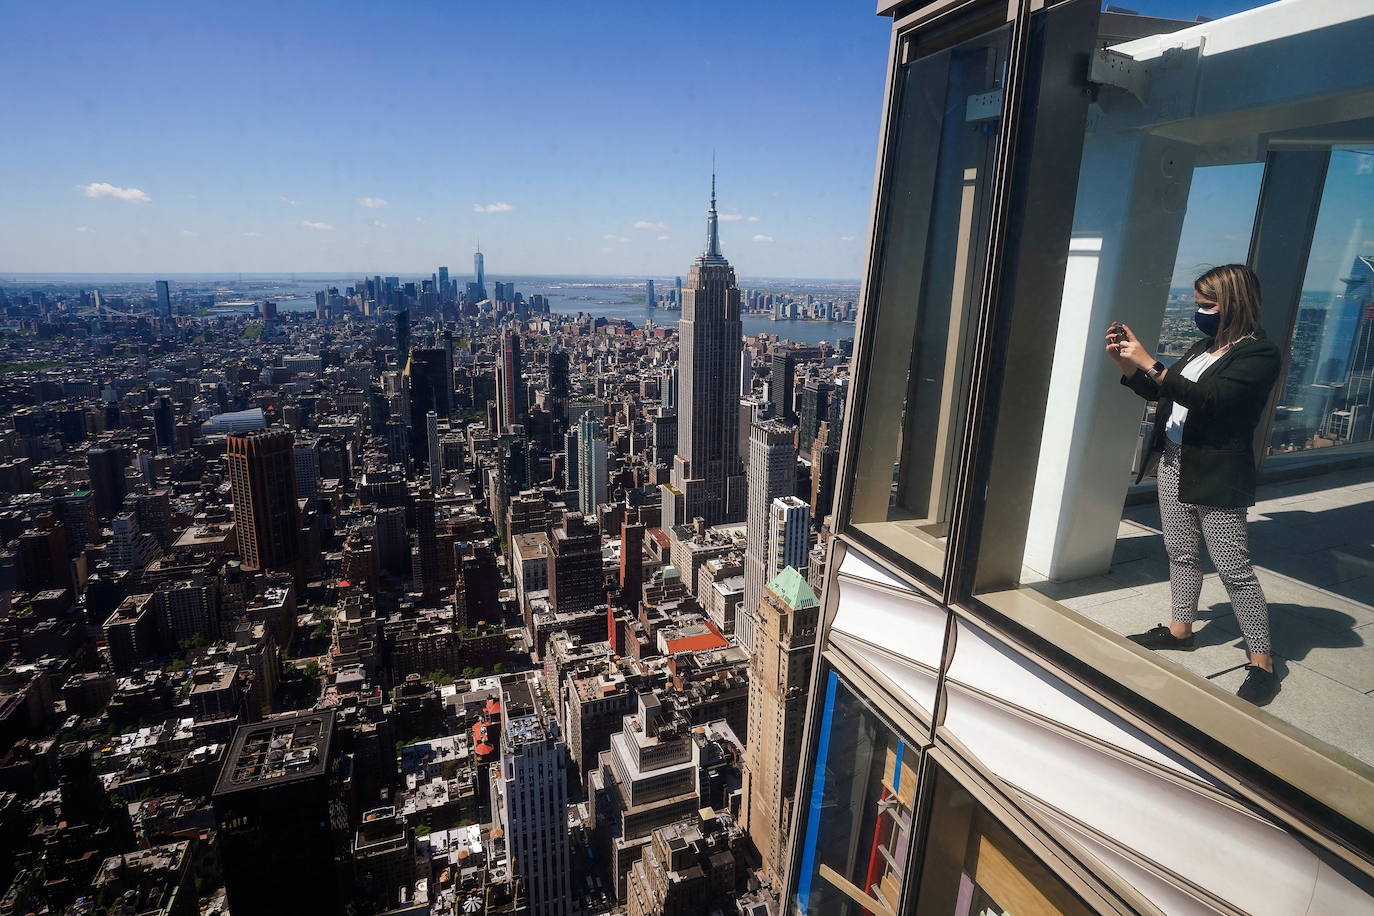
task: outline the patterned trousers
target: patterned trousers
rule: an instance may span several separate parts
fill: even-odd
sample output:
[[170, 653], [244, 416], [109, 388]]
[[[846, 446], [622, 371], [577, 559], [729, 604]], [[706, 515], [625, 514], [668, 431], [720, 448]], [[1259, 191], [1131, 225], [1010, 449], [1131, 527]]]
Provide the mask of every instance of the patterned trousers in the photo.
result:
[[1251, 653], [1265, 654], [1271, 651], [1267, 602], [1252, 566], [1248, 546], [1246, 508], [1223, 508], [1180, 503], [1178, 498], [1181, 446], [1166, 439], [1165, 450], [1160, 459], [1158, 471], [1158, 497], [1165, 545], [1170, 567], [1172, 620], [1190, 625], [1196, 617], [1203, 578], [1200, 550], [1204, 537], [1210, 555], [1226, 588], [1238, 623]]

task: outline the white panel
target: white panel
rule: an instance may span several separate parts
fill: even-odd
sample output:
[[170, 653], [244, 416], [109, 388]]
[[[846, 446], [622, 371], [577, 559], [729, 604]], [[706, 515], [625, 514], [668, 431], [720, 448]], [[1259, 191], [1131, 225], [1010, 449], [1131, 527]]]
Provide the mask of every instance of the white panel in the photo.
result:
[[1365, 888], [1358, 887], [1325, 863], [1321, 863], [1308, 914], [1315, 916], [1322, 914], [1341, 914], [1345, 916], [1371, 916], [1374, 912], [1374, 880], [1365, 877]]
[[998, 706], [955, 685], [946, 684], [945, 726], [991, 771], [1014, 786], [1056, 808], [1243, 911], [1258, 916], [1290, 916], [1307, 912], [1318, 873], [1318, 860], [1294, 838], [1270, 822], [1186, 788]]
[[1191, 894], [1145, 868], [1101, 842], [1094, 836], [1060, 819], [1054, 819], [1060, 828], [1070, 833], [1089, 853], [1122, 878], [1168, 916], [1215, 916], [1219, 911]]
[[963, 621], [956, 621], [957, 631], [955, 655], [946, 676], [951, 680], [970, 686], [1160, 765], [1215, 785], [1210, 776], [1162, 746], [1084, 694]]
[[834, 579], [830, 587], [839, 589], [840, 596], [833, 628], [880, 646], [898, 655], [938, 669], [942, 661], [947, 611], [913, 593], [908, 597], [900, 596], [847, 579]]
[[843, 634], [833, 635], [835, 644], [843, 647], [846, 654], [858, 656], [869, 663], [870, 667], [878, 671], [911, 701], [911, 705], [922, 719], [928, 722], [932, 719], [937, 687], [937, 676], [935, 672], [899, 661], [886, 654], [864, 644], [845, 638]]
[[864, 557], [861, 552], [847, 544], [844, 558], [840, 566], [839, 571], [844, 574], [876, 582], [909, 591], [911, 590], [908, 586], [876, 564]]

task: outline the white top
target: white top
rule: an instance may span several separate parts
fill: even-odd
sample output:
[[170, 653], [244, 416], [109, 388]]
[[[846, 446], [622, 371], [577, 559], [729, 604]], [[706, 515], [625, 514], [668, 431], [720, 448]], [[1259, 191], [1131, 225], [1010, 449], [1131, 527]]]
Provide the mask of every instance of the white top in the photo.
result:
[[[1182, 444], [1183, 436], [1183, 430], [1188, 414], [1188, 408], [1175, 402], [1172, 407], [1165, 429], [1166, 434], [1170, 440], [1178, 444]], [[1181, 371], [1181, 376], [1196, 383], [1202, 374], [1219, 359], [1220, 353], [1203, 352], [1186, 365]]]

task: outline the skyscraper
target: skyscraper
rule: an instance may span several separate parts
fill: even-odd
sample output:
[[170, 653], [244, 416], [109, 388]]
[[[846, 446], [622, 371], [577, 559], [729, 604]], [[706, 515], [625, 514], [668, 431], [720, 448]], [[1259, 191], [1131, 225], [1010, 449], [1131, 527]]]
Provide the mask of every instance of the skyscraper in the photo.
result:
[[744, 479], [740, 467], [738, 394], [740, 379], [741, 327], [738, 290], [733, 269], [720, 251], [714, 175], [708, 214], [706, 248], [690, 268], [679, 325], [679, 372], [678, 448], [665, 500], [681, 500], [681, 516], [675, 506], [671, 517], [684, 521], [700, 517], [709, 525], [738, 520], [744, 516]]
[[156, 289], [158, 305], [158, 312], [159, 316], [169, 318], [172, 316], [172, 308], [170, 300], [169, 282], [161, 279], [156, 282]]
[[792, 350], [776, 346], [771, 353], [771, 371], [769, 385], [769, 401], [775, 417], [790, 422], [796, 422], [796, 416], [794, 408], [795, 372], [796, 364]]
[[770, 420], [752, 425], [749, 443], [748, 498], [744, 604], [736, 620], [736, 634], [742, 647], [749, 652], [753, 647], [753, 631], [752, 614], [762, 597], [765, 585], [769, 580], [769, 551], [770, 509], [775, 499], [793, 494], [796, 484], [796, 454], [793, 428], [778, 420]]
[[487, 297], [485, 284], [484, 258], [479, 246], [474, 255], [474, 284], [483, 300]]
[[96, 511], [100, 519], [108, 521], [114, 518], [122, 504], [126, 492], [124, 468], [119, 449], [112, 447], [97, 447], [87, 451], [89, 477], [94, 496]]
[[439, 287], [438, 291], [441, 302], [447, 302], [451, 300], [449, 270], [445, 265], [438, 268], [438, 283]]
[[165, 454], [174, 454], [177, 450], [177, 445], [174, 409], [170, 397], [163, 395], [158, 398], [154, 410], [154, 420], [156, 443], [159, 451]]
[[595, 517], [597, 507], [608, 501], [608, 444], [599, 422], [589, 414], [584, 414], [578, 426], [578, 457], [577, 466], [579, 511], [586, 517]]
[[768, 573], [770, 581], [788, 566], [804, 573], [807, 566], [810, 548], [810, 505], [794, 495], [773, 499], [769, 512], [768, 549]]
[[334, 746], [334, 713], [311, 711], [240, 727], [234, 736], [212, 796], [218, 830], [219, 852], [226, 890], [234, 908], [246, 913], [290, 912], [303, 913], [342, 913], [350, 894], [345, 882], [347, 812], [344, 806], [340, 756]]
[[431, 491], [438, 493], [441, 487], [443, 471], [442, 450], [440, 446], [436, 412], [430, 410], [426, 416], [426, 436], [428, 451], [428, 467]]
[[654, 308], [656, 303], [655, 287], [653, 279], [646, 280], [646, 308]]
[[513, 426], [524, 424], [527, 411], [527, 394], [522, 374], [521, 339], [517, 331], [507, 330], [502, 334], [500, 359], [497, 368], [498, 381], [497, 400], [499, 432], [509, 432]]
[[503, 684], [501, 711], [501, 764], [492, 779], [493, 818], [503, 832], [511, 864], [522, 885], [528, 913], [532, 916], [572, 916], [574, 905], [571, 887], [572, 870], [568, 832], [567, 801], [566, 748], [558, 732], [558, 724], [535, 690], [536, 680], [520, 679]]
[[775, 890], [782, 888], [787, 847], [787, 836], [792, 817], [819, 608], [816, 595], [796, 569], [786, 567], [768, 583], [763, 600], [753, 609], [757, 627], [749, 681], [749, 739], [746, 751], [747, 766], [742, 821], [760, 854], [764, 881]]
[[295, 481], [293, 439], [291, 432], [263, 430], [239, 435], [230, 435], [227, 440], [227, 456], [239, 553], [246, 569], [287, 570], [299, 556], [299, 518]]

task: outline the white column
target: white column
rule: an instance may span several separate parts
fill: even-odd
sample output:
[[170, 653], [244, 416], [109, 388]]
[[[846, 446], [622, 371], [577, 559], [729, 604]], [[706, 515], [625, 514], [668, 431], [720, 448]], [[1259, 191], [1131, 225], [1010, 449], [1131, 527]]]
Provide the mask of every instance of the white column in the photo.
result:
[[1089, 137], [1085, 145], [1043, 433], [1024, 564], [1053, 580], [1072, 580], [1109, 570], [1145, 402], [1117, 382], [1121, 373], [1104, 352], [1104, 331], [1113, 319], [1127, 323], [1148, 349], [1156, 346], [1167, 301], [1194, 165], [1194, 153], [1190, 145], [1138, 132]]

